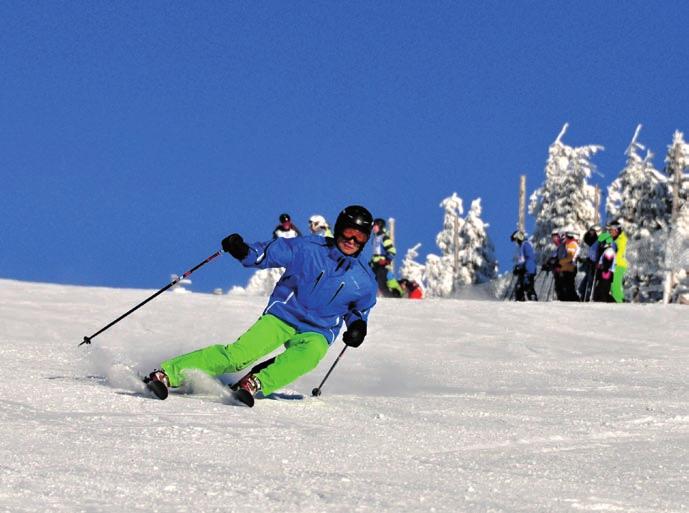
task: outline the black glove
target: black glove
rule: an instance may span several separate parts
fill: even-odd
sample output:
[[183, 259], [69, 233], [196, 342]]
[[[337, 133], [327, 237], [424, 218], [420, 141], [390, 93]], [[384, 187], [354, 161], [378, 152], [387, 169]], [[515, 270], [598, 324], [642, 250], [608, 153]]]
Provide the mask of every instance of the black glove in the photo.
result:
[[365, 321], [360, 319], [357, 319], [349, 325], [347, 330], [343, 335], [343, 342], [348, 346], [355, 347], [359, 347], [362, 343], [366, 335], [367, 331], [367, 325]]
[[231, 254], [236, 259], [241, 261], [248, 255], [249, 251], [249, 247], [244, 241], [240, 234], [235, 233], [228, 236], [222, 240], [222, 247], [223, 251]]
[[518, 275], [525, 273], [525, 267], [522, 265], [516, 265], [513, 269], [513, 274]]

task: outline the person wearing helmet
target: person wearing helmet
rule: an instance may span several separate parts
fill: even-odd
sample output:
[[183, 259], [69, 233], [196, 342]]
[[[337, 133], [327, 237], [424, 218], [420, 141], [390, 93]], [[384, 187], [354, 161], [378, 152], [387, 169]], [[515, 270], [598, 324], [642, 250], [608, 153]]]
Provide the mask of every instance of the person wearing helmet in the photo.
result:
[[553, 277], [555, 292], [557, 299], [561, 299], [563, 296], [561, 288], [561, 277], [559, 263], [560, 259], [564, 257], [565, 253], [561, 235], [559, 230], [554, 230], [551, 234], [551, 241], [553, 248], [548, 258], [542, 266], [542, 270], [546, 272], [551, 272]]
[[366, 337], [368, 315], [376, 300], [376, 283], [371, 271], [359, 257], [370, 236], [373, 220], [368, 209], [352, 204], [338, 214], [333, 238], [314, 235], [292, 238], [278, 238], [248, 245], [236, 232], [223, 239], [222, 248], [245, 267], [262, 268], [285, 267], [285, 273], [276, 285], [260, 318], [232, 344], [214, 345], [164, 361], [147, 379], [150, 389], [163, 400], [167, 395], [167, 387], [177, 387], [183, 384], [188, 370], [195, 369], [213, 376], [241, 371], [284, 344], [285, 351], [275, 358], [257, 366], [236, 384], [235, 397], [251, 407], [257, 391], [267, 395], [287, 385], [316, 367], [336, 338], [342, 327], [347, 326], [342, 339], [347, 346], [358, 347]]
[[558, 299], [562, 301], [580, 301], [577, 294], [575, 281], [577, 271], [576, 260], [579, 250], [579, 245], [577, 241], [577, 234], [570, 230], [564, 231], [564, 243], [559, 246], [558, 262], [560, 277], [560, 287]]
[[392, 273], [392, 262], [396, 255], [396, 249], [392, 240], [386, 230], [386, 224], [384, 219], [380, 218], [376, 218], [373, 222], [373, 226], [372, 231], [374, 235], [372, 255], [369, 264], [375, 275], [378, 286], [379, 294], [384, 297], [401, 297], [403, 293], [397, 281]]
[[513, 269], [513, 273], [517, 279], [514, 291], [514, 296], [516, 301], [524, 301], [527, 299], [530, 301], [538, 301], [537, 295], [534, 289], [536, 270], [536, 261], [534, 249], [530, 241], [526, 238], [526, 234], [520, 230], [516, 230], [510, 235], [510, 240], [516, 244], [519, 249], [519, 253], [517, 257], [517, 263]]
[[628, 266], [628, 262], [626, 258], [627, 237], [618, 221], [614, 221], [608, 224], [608, 230], [614, 241], [616, 246], [615, 261], [615, 270], [611, 287], [610, 292], [616, 303], [620, 303], [624, 302], [624, 286], [623, 288], [624, 276]]
[[611, 287], [616, 269], [615, 263], [617, 247], [611, 234], [607, 230], [599, 235], [596, 244], [597, 256], [595, 282], [593, 293], [593, 301], [598, 302], [614, 302], [615, 300], [611, 294]]
[[581, 301], [590, 301], [592, 294], [597, 258], [597, 250], [598, 252], [597, 240], [601, 230], [600, 225], [592, 225], [584, 235], [583, 240], [588, 248], [584, 256], [580, 254], [579, 259], [581, 264], [580, 269], [584, 273], [584, 277], [580, 282], [578, 291]]
[[291, 238], [298, 237], [302, 235], [298, 228], [293, 224], [290, 214], [284, 213], [279, 216], [279, 223], [276, 227], [273, 232], [273, 238]]
[[333, 237], [332, 233], [324, 217], [320, 215], [312, 215], [309, 219], [309, 229], [313, 235], [319, 235], [325, 237]]

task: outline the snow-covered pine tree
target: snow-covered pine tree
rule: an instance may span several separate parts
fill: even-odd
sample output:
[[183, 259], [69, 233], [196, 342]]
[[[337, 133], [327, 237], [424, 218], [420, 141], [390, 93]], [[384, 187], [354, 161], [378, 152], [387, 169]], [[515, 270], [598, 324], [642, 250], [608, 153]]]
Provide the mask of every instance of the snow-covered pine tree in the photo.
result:
[[456, 235], [461, 229], [464, 222], [462, 218], [463, 210], [463, 204], [462, 200], [455, 191], [450, 197], [443, 199], [439, 206], [444, 210], [443, 228], [436, 238], [436, 243], [441, 252], [440, 256], [432, 254], [427, 255], [423, 281], [426, 285], [427, 296], [444, 297], [450, 296], [454, 289], [455, 271], [455, 251], [459, 252], [459, 247], [456, 248]]
[[567, 229], [583, 234], [593, 223], [595, 207], [595, 188], [588, 183], [588, 179], [595, 170], [595, 166], [590, 159], [604, 147], [597, 145], [590, 145], [579, 147], [572, 147], [564, 144], [561, 140], [569, 126], [566, 122], [557, 138], [549, 148], [545, 171], [545, 180], [542, 186], [533, 192], [530, 198], [529, 213], [535, 217], [535, 227], [533, 235], [534, 248], [539, 256], [539, 262], [545, 262], [551, 249], [550, 235], [554, 230]]
[[[689, 145], [684, 140], [683, 132], [675, 131], [672, 144], [668, 148], [668, 152], [665, 160], [666, 166], [666, 172], [671, 193], [670, 202], [673, 200], [672, 196], [676, 195], [678, 200], [674, 206], [673, 219], [667, 246], [666, 261], [668, 272], [673, 272], [668, 277], [667, 282], [666, 299], [678, 300], [678, 296], [685, 297], [684, 289], [688, 286], [687, 269], [687, 263], [682, 261], [684, 252], [683, 248], [686, 248], [689, 231], [686, 227], [689, 214], [686, 207], [689, 203], [689, 158]], [[670, 278], [674, 275], [674, 280]]]
[[469, 211], [459, 232], [460, 249], [459, 258], [460, 266], [456, 277], [458, 286], [484, 283], [495, 278], [497, 274], [498, 265], [494, 255], [494, 247], [486, 231], [489, 225], [481, 220], [481, 198], [473, 200]]
[[[669, 225], [668, 197], [667, 180], [652, 164], [653, 154], [637, 141], [642, 126], [638, 125], [632, 140], [625, 153], [627, 158], [625, 166], [609, 187], [606, 208], [607, 219], [619, 221], [628, 238], [627, 256], [629, 268], [625, 278], [627, 300], [638, 302], [650, 302], [662, 300], [665, 276], [664, 267], [665, 242]], [[647, 152], [642, 158], [639, 152]]]
[[674, 191], [675, 183], [675, 173], [678, 172], [680, 176], [678, 192], [679, 199], [678, 210], [681, 209], [689, 197], [689, 158], [689, 144], [685, 142], [683, 133], [679, 131], [675, 131], [673, 135], [673, 143], [669, 146], [665, 161], [666, 166], [665, 171], [670, 185], [671, 193]]
[[675, 285], [672, 291], [672, 300], [685, 304], [689, 304], [689, 202], [686, 202], [679, 212], [675, 223], [667, 246], [668, 250], [666, 255], [667, 259], [668, 267], [675, 270]]
[[423, 284], [425, 267], [424, 265], [416, 261], [416, 259], [419, 255], [418, 251], [422, 243], [418, 243], [407, 251], [400, 267], [399, 273], [401, 278], [404, 278], [413, 281], [415, 281], [425, 289], [424, 282]]
[[250, 278], [245, 288], [238, 286], [233, 287], [229, 292], [231, 294], [243, 294], [263, 296], [267, 296], [271, 294], [275, 286], [284, 272], [284, 268], [268, 268], [266, 269], [258, 269]]

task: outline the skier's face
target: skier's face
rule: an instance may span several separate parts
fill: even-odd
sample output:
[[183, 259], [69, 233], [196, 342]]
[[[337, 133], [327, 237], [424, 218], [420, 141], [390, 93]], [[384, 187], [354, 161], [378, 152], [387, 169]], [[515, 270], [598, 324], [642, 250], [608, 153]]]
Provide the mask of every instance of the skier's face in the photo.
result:
[[337, 242], [338, 247], [344, 254], [349, 256], [357, 253], [360, 249], [367, 241], [367, 235], [355, 228], [345, 228], [340, 236], [338, 237]]

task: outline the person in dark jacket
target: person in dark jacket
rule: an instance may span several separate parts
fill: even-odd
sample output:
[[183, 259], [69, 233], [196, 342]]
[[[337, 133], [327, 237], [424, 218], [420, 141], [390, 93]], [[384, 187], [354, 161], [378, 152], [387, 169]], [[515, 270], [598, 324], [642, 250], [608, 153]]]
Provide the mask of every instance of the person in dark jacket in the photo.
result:
[[536, 270], [536, 259], [534, 250], [530, 241], [526, 238], [526, 234], [522, 230], [517, 230], [510, 235], [510, 240], [518, 245], [519, 251], [517, 259], [517, 263], [513, 269], [513, 273], [517, 279], [515, 286], [514, 295], [516, 301], [524, 301], [527, 299], [530, 301], [538, 301], [537, 295], [534, 289]]
[[342, 338], [346, 346], [359, 347], [366, 336], [368, 315], [376, 300], [376, 282], [369, 268], [359, 257], [370, 236], [373, 220], [369, 210], [354, 204], [343, 209], [337, 219], [333, 238], [316, 235], [292, 238], [278, 238], [265, 242], [247, 244], [239, 234], [231, 234], [222, 241], [222, 248], [247, 267], [263, 268], [284, 267], [285, 272], [275, 287], [261, 318], [232, 344], [211, 346], [167, 360], [147, 377], [151, 389], [163, 400], [167, 395], [167, 387], [177, 387], [183, 384], [186, 370], [196, 369], [213, 376], [241, 371], [284, 344], [285, 351], [259, 371], [249, 373], [237, 384], [238, 398], [251, 407], [258, 390], [267, 395], [285, 386], [316, 367], [336, 338], [343, 325], [347, 327]]
[[372, 256], [369, 264], [375, 275], [378, 286], [379, 294], [384, 297], [401, 297], [403, 292], [394, 276], [392, 272], [392, 263], [396, 255], [396, 249], [393, 241], [387, 232], [385, 220], [381, 218], [376, 218], [373, 222], [373, 245]]
[[273, 238], [291, 238], [298, 237], [302, 235], [300, 231], [292, 221], [290, 214], [284, 213], [279, 216], [279, 223], [276, 227], [273, 232]]
[[583, 240], [587, 247], [586, 253], [579, 256], [580, 269], [585, 274], [579, 285], [579, 294], [581, 301], [589, 301], [592, 295], [597, 259], [597, 248], [596, 243], [601, 229], [599, 225], [592, 225], [584, 235]]

